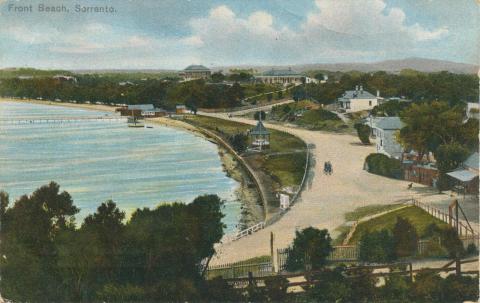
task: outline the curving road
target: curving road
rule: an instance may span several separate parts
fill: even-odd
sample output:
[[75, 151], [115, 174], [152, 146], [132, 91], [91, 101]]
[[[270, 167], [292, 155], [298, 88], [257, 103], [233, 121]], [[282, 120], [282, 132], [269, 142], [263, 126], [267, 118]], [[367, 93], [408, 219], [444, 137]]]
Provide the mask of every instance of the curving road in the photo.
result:
[[[299, 201], [276, 223], [260, 231], [234, 242], [224, 244], [217, 246], [217, 255], [212, 259], [211, 264], [220, 264], [248, 259], [257, 256], [270, 254], [269, 240], [271, 231], [275, 236], [275, 248], [283, 248], [288, 246], [294, 238], [295, 230], [311, 226], [330, 229], [332, 236], [336, 236], [335, 228], [344, 223], [344, 214], [358, 207], [373, 204], [387, 204], [405, 200], [414, 197], [420, 200], [426, 199], [430, 200], [445, 199], [447, 195], [438, 195], [437, 192], [420, 185], [416, 185], [409, 191], [406, 186], [411, 182], [391, 179], [368, 173], [363, 170], [363, 161], [368, 154], [375, 152], [375, 146], [365, 146], [358, 144], [358, 138], [347, 134], [338, 134], [307, 130], [288, 126], [265, 123], [267, 127], [290, 133], [299, 137], [307, 143], [315, 146], [311, 153], [317, 164], [312, 169], [314, 176], [308, 181]], [[199, 113], [206, 115], [254, 125], [256, 121], [235, 117], [230, 118], [224, 113]], [[334, 174], [327, 176], [323, 174], [323, 165], [324, 161], [331, 161]]]

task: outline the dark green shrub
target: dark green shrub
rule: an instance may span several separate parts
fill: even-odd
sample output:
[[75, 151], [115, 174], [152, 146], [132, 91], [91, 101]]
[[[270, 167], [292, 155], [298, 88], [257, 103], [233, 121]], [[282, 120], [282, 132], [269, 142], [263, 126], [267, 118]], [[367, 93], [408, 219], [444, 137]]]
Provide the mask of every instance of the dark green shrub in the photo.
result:
[[327, 270], [318, 274], [316, 274], [313, 278], [319, 282], [312, 289], [308, 291], [308, 295], [309, 299], [313, 302], [347, 302], [351, 300], [351, 284], [338, 268], [335, 270]]
[[448, 227], [450, 228], [443, 229], [441, 233], [441, 237], [442, 245], [447, 249], [449, 256], [449, 257], [454, 258], [458, 256], [462, 256], [465, 252], [462, 241], [460, 240], [456, 231], [454, 228]]
[[305, 270], [306, 265], [310, 265], [312, 269], [318, 269], [322, 267], [326, 264], [326, 259], [332, 250], [330, 235], [326, 229], [320, 230], [309, 226], [301, 231], [296, 231], [296, 236], [291, 247], [290, 253], [287, 259], [287, 270], [292, 271], [301, 270]]
[[391, 261], [395, 259], [394, 241], [393, 237], [388, 230], [384, 229], [380, 231], [367, 232], [363, 235], [360, 241], [360, 255], [359, 257], [361, 261], [367, 262], [382, 263]]
[[478, 251], [477, 246], [476, 248], [475, 244], [471, 243], [472, 244], [469, 244], [466, 250], [466, 254], [469, 255], [478, 255], [479, 252]]
[[414, 302], [444, 302], [443, 287], [443, 280], [438, 274], [434, 273], [427, 269], [426, 269], [419, 272], [415, 277], [415, 282], [412, 288], [412, 297], [414, 300]]
[[353, 127], [357, 130], [357, 134], [360, 140], [363, 144], [370, 144], [370, 140], [369, 139], [371, 131], [371, 128], [367, 125], [361, 123], [356, 123]]
[[228, 139], [229, 142], [235, 151], [239, 152], [239, 153], [243, 152], [247, 149], [248, 145], [248, 136], [242, 133], [238, 133], [238, 134], [231, 135]]
[[450, 275], [443, 281], [443, 286], [444, 296], [445, 302], [460, 302], [469, 301], [478, 302], [479, 296], [479, 287], [478, 289], [479, 282], [477, 278], [466, 276], [462, 276]]
[[401, 162], [399, 160], [391, 158], [383, 154], [377, 153], [372, 154], [368, 155], [365, 161], [367, 171], [376, 174], [392, 178], [400, 179], [402, 176]]
[[397, 257], [405, 257], [414, 255], [416, 251], [417, 247], [418, 238], [416, 230], [409, 220], [401, 217], [397, 217], [397, 221], [393, 229], [393, 234], [395, 249], [395, 253]]
[[287, 295], [288, 281], [285, 277], [277, 276], [270, 279], [265, 280], [265, 295], [267, 298], [269, 302], [284, 302]]
[[409, 297], [411, 289], [411, 283], [408, 277], [401, 276], [397, 275], [392, 275], [386, 278], [385, 285], [381, 288], [382, 298], [388, 302], [408, 302]]

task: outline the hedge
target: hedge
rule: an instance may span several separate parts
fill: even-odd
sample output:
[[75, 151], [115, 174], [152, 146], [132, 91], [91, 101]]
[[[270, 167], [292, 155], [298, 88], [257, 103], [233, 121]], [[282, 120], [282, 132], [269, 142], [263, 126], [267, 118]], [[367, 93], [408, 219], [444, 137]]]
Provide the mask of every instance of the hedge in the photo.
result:
[[402, 179], [402, 173], [401, 164], [400, 160], [394, 159], [387, 156], [383, 154], [378, 153], [374, 153], [367, 156], [365, 162], [366, 169], [368, 172], [388, 177], [398, 179]]

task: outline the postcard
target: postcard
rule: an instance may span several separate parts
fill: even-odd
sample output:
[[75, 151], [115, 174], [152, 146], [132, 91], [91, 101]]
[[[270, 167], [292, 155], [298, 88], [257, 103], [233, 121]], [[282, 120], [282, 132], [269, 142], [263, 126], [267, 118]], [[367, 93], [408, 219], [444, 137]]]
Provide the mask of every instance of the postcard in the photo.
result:
[[479, 1], [401, 0], [0, 0], [0, 302], [478, 302], [479, 296]]

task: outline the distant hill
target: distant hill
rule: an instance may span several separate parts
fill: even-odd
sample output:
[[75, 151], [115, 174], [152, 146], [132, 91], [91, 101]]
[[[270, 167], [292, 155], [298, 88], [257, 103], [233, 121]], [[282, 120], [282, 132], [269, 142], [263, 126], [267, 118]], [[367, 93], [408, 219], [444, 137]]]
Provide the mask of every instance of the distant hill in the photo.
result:
[[[353, 71], [366, 72], [385, 71], [391, 73], [398, 73], [402, 70], [407, 69], [411, 69], [423, 72], [433, 72], [448, 71], [453, 73], [472, 74], [476, 74], [479, 69], [478, 65], [431, 59], [419, 58], [405, 58], [407, 59], [381, 61], [369, 63], [328, 63], [308, 64], [286, 65], [250, 65], [220, 66], [210, 68], [214, 71], [220, 71], [227, 72], [232, 69], [239, 69], [241, 70], [252, 69], [258, 72], [263, 72], [273, 68], [280, 69], [286, 69], [290, 67], [296, 71], [301, 72], [320, 70], [334, 72], [346, 72]], [[22, 75], [45, 76], [57, 74], [69, 74], [73, 73], [80, 74], [131, 74], [133, 73], [146, 75], [155, 74], [158, 76], [173, 76], [177, 75], [177, 71], [170, 69], [77, 69], [68, 71], [60, 70], [41, 70], [30, 68], [5, 68], [0, 70], [0, 78], [5, 77], [9, 77]]]
[[261, 66], [249, 65], [218, 67], [213, 70], [222, 70], [226, 72], [231, 69], [249, 69], [251, 68], [261, 72], [274, 68], [283, 69], [290, 67], [299, 72], [303, 72], [315, 70], [322, 70], [334, 72], [343, 72], [354, 71], [367, 72], [384, 71], [392, 73], [397, 73], [405, 69], [412, 69], [423, 72], [433, 72], [448, 71], [454, 73], [476, 74], [479, 69], [479, 65], [460, 63], [449, 61], [419, 58], [405, 58], [407, 59], [395, 60], [389, 60], [370, 63], [356, 63], [308, 64], [284, 66]]

